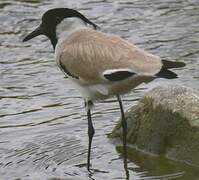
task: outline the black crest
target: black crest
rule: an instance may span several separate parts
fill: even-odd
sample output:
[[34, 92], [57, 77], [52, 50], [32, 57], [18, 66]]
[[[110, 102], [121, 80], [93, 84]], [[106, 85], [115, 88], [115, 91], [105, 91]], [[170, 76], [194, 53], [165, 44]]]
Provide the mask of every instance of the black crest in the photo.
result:
[[77, 11], [73, 9], [65, 8], [54, 8], [56, 9], [51, 9], [44, 13], [43, 17], [42, 18], [42, 23], [46, 23], [44, 24], [49, 25], [51, 24], [51, 26], [54, 25], [56, 25], [60, 23], [64, 18], [77, 17], [81, 19], [86, 23], [92, 25], [96, 30], [97, 26], [97, 25], [94, 24], [94, 23], [89, 20], [83, 15]]
[[89, 24], [93, 26], [94, 30], [95, 28], [96, 30], [97, 26], [83, 15], [77, 11], [73, 9], [65, 8], [54, 8], [56, 9], [51, 9], [44, 13], [44, 14], [42, 17], [42, 22], [40, 26], [31, 33], [25, 37], [24, 41], [27, 41], [37, 36], [42, 34], [47, 36], [50, 39], [54, 49], [57, 43], [56, 30], [57, 25], [64, 19], [66, 18], [75, 17], [79, 18], [85, 22], [85, 24]]

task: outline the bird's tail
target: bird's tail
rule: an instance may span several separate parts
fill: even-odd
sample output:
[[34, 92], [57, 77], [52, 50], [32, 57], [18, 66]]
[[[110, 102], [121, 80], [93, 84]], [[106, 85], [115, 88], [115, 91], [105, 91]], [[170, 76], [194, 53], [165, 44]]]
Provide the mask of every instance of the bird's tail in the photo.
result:
[[178, 77], [177, 74], [169, 70], [169, 69], [176, 68], [184, 67], [186, 64], [183, 62], [175, 62], [166, 60], [162, 60], [162, 65], [163, 63], [161, 70], [160, 69], [159, 73], [156, 74], [157, 77], [169, 79], [173, 79]]
[[184, 67], [186, 64], [183, 62], [177, 62], [165, 60], [162, 60], [163, 66], [164, 68], [168, 69], [177, 68]]

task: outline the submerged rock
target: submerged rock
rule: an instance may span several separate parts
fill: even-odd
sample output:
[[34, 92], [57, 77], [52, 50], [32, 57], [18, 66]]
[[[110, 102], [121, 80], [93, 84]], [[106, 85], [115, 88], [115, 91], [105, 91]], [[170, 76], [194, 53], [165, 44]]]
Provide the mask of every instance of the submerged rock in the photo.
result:
[[[175, 85], [169, 85], [162, 87], [157, 87], [150, 91], [139, 101], [137, 105], [128, 110], [125, 115], [128, 123], [128, 128], [127, 141], [132, 144], [137, 148], [153, 154], [163, 155], [169, 158], [175, 159], [199, 166], [199, 92], [186, 87]], [[122, 135], [121, 121], [120, 120], [110, 135], [110, 137], [121, 137]]]

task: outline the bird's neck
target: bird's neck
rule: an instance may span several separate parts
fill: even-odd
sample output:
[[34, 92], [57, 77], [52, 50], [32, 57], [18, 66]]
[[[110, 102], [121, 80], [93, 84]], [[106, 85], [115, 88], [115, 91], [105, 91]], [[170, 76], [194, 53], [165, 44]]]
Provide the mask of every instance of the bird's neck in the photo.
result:
[[61, 43], [69, 37], [72, 33], [81, 29], [86, 28], [86, 25], [81, 19], [77, 18], [68, 18], [64, 20], [57, 26], [56, 31], [57, 43], [59, 44]]

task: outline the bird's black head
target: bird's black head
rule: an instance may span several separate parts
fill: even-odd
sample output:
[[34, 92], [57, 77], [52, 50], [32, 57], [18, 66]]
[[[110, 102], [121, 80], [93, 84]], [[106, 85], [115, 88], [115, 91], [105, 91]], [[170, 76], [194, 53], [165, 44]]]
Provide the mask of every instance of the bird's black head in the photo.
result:
[[92, 25], [96, 30], [97, 26], [94, 23], [89, 20], [83, 15], [77, 11], [72, 9], [64, 8], [54, 8], [56, 9], [51, 9], [44, 13], [42, 17], [42, 23], [32, 32], [25, 37], [23, 41], [27, 41], [37, 36], [42, 35], [46, 35], [50, 40], [54, 48], [55, 48], [56, 44], [57, 44], [56, 29], [57, 25], [61, 23], [62, 20], [66, 18], [75, 17], [79, 18], [85, 22], [85, 24], [89, 24]]

